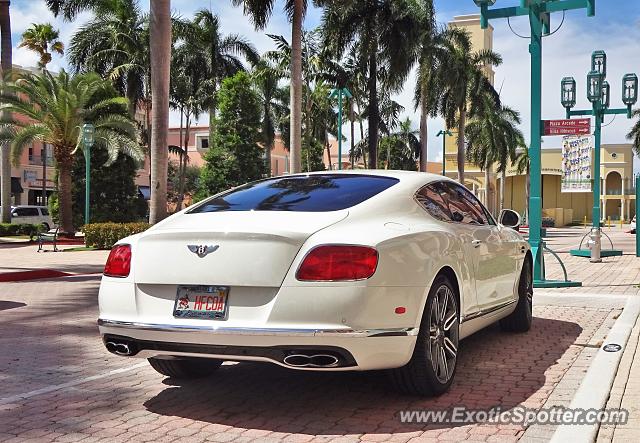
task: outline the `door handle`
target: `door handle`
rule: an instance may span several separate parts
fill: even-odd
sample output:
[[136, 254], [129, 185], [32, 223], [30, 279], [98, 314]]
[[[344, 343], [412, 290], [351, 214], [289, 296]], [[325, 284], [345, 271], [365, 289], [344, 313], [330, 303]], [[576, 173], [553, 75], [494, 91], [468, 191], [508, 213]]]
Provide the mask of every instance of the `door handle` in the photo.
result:
[[480, 246], [482, 242], [482, 240], [478, 240], [476, 239], [471, 242], [474, 247], [476, 248]]

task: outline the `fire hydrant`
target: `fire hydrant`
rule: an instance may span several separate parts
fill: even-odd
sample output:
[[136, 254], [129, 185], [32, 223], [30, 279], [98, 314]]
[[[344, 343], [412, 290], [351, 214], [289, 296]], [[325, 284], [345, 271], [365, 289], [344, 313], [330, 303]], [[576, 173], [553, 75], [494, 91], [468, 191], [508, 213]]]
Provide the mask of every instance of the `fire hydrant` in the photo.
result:
[[600, 228], [592, 228], [589, 236], [589, 240], [587, 241], [587, 245], [591, 251], [590, 258], [590, 262], [594, 263], [598, 263], [602, 261], [601, 258], [601, 233]]

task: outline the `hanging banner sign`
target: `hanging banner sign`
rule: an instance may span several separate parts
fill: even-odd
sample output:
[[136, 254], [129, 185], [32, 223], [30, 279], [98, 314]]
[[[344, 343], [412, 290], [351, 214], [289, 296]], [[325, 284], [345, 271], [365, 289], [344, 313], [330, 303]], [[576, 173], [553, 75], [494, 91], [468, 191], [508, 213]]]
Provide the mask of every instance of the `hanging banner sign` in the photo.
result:
[[544, 120], [543, 131], [543, 135], [585, 135], [591, 133], [591, 123], [589, 118], [585, 118], [583, 119], [548, 120]]
[[593, 136], [567, 136], [563, 137], [562, 148], [562, 169], [561, 192], [592, 192], [592, 179], [591, 174], [592, 166]]

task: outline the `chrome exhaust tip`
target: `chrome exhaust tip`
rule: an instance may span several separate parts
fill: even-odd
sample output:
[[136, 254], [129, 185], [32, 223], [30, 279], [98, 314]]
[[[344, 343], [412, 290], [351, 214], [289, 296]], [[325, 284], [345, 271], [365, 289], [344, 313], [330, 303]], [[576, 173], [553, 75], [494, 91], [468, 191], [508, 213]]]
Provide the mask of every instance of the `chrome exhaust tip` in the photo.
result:
[[128, 343], [118, 342], [109, 341], [105, 344], [108, 351], [117, 355], [124, 356], [129, 356], [134, 353], [130, 347]]
[[327, 354], [314, 354], [310, 355], [302, 354], [292, 354], [285, 357], [283, 361], [288, 366], [299, 368], [307, 367], [316, 368], [330, 368], [339, 366], [339, 358], [333, 355]]

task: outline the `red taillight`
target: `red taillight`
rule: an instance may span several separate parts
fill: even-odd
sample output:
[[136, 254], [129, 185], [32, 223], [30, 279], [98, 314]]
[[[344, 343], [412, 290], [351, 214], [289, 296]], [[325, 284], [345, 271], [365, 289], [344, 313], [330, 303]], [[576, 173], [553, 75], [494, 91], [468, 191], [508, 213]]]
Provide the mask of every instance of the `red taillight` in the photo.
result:
[[326, 245], [316, 247], [305, 257], [296, 274], [296, 279], [304, 281], [326, 281], [349, 280], [357, 280], [366, 279], [372, 276], [375, 272], [378, 260], [378, 253], [374, 248], [363, 246], [341, 245]]
[[130, 272], [131, 256], [131, 249], [130, 245], [116, 245], [111, 250], [104, 269], [104, 276], [117, 277], [123, 278], [128, 276]]

